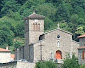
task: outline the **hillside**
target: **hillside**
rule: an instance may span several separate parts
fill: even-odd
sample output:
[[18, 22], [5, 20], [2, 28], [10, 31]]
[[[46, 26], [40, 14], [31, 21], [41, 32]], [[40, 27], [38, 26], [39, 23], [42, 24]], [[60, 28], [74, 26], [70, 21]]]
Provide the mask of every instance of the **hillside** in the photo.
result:
[[45, 16], [45, 31], [47, 30], [51, 30], [57, 28], [57, 24], [59, 23], [60, 24], [60, 28], [61, 28], [72, 33], [73, 33], [73, 39], [77, 41], [78, 41], [77, 36], [78, 36], [85, 33], [85, 0], [0, 0], [0, 28], [0, 46], [4, 48], [5, 46], [9, 45], [12, 50], [23, 45], [24, 45], [24, 18], [31, 14], [34, 10], [37, 13]]

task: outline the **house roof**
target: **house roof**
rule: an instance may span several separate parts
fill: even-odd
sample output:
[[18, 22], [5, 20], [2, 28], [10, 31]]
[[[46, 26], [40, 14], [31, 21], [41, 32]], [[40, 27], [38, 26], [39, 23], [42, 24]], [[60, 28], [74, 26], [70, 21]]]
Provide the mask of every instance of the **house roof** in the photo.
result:
[[85, 45], [78, 48], [79, 49], [85, 49]]
[[85, 36], [85, 34], [83, 35], [78, 36], [78, 38], [84, 38]]
[[5, 52], [11, 51], [3, 48], [0, 48], [0, 52], [3, 51], [7, 51]]
[[44, 19], [45, 17], [45, 16], [37, 14], [34, 12], [26, 18], [27, 20], [27, 18], [30, 19]]
[[11, 58], [14, 59], [15, 58], [15, 54], [11, 54]]

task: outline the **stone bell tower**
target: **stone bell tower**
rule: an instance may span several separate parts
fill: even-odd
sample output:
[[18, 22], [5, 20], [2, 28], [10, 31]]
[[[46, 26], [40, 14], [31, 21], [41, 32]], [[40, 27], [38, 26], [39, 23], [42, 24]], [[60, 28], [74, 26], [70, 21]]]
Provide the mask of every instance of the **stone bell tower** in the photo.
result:
[[34, 13], [30, 15], [26, 18], [25, 19], [25, 37], [26, 45], [32, 44], [38, 41], [39, 40], [39, 36], [43, 34], [44, 32], [44, 19], [45, 17], [41, 15], [37, 14], [34, 12], [32, 12]]

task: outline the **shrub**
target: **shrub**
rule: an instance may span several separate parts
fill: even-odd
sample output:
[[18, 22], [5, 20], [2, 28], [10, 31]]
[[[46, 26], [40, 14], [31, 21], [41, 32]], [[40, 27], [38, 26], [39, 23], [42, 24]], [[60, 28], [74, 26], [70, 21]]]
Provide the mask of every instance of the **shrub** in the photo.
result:
[[40, 61], [42, 62], [37, 62], [36, 64], [36, 68], [57, 68], [57, 66], [54, 62], [48, 61]]
[[84, 64], [79, 67], [81, 68], [85, 68], [85, 64]]
[[67, 57], [64, 61], [64, 65], [63, 63], [62, 68], [79, 68], [78, 60], [75, 56], [74, 54], [72, 57], [73, 58]]

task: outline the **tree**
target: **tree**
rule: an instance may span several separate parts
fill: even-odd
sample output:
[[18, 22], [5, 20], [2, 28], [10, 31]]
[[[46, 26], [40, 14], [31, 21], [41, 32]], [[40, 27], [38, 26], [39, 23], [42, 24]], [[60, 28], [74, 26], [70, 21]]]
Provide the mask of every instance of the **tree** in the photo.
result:
[[84, 34], [83, 27], [79, 26], [81, 27], [78, 27], [76, 32], [74, 33], [79, 34], [81, 35]]
[[50, 19], [46, 17], [45, 20], [45, 30], [51, 30], [53, 25], [54, 25], [51, 19]]
[[20, 7], [18, 3], [17, 5], [17, 2], [14, 0], [3, 0], [2, 2], [2, 6], [3, 8], [1, 10], [2, 16], [3, 16], [9, 13], [10, 10], [16, 12], [19, 8]]
[[37, 62], [36, 64], [36, 68], [57, 68], [57, 66], [54, 62], [48, 61], [44, 61], [40, 62]]
[[62, 68], [79, 68], [78, 59], [74, 56], [76, 55], [72, 55], [72, 58], [68, 57], [64, 60], [64, 65], [63, 63]]
[[16, 30], [15, 36], [24, 37], [24, 23], [22, 22], [18, 24], [17, 23]]
[[18, 41], [14, 41], [14, 47], [15, 49], [21, 47], [22, 46], [22, 42]]
[[70, 15], [68, 14], [70, 14], [66, 6], [64, 5], [66, 4], [60, 4], [57, 9], [56, 15], [57, 21], [60, 21], [65, 20], [67, 23], [69, 20]]
[[[36, 10], [36, 12], [47, 17], [53, 21], [55, 21], [56, 17], [55, 19], [56, 10], [55, 6], [52, 5], [54, 4], [48, 3], [43, 3], [45, 4], [38, 5], [35, 10]], [[53, 10], [53, 11], [52, 12], [52, 10]]]
[[77, 24], [78, 16], [77, 14], [73, 14], [70, 18], [70, 20], [73, 24]]
[[85, 24], [85, 22], [83, 18], [79, 18], [77, 21], [79, 25], [81, 24]]
[[84, 64], [79, 67], [81, 68], [85, 68], [85, 64]]
[[11, 46], [13, 43], [13, 39], [11, 35], [6, 31], [0, 30], [0, 45], [2, 45], [7, 44]]

